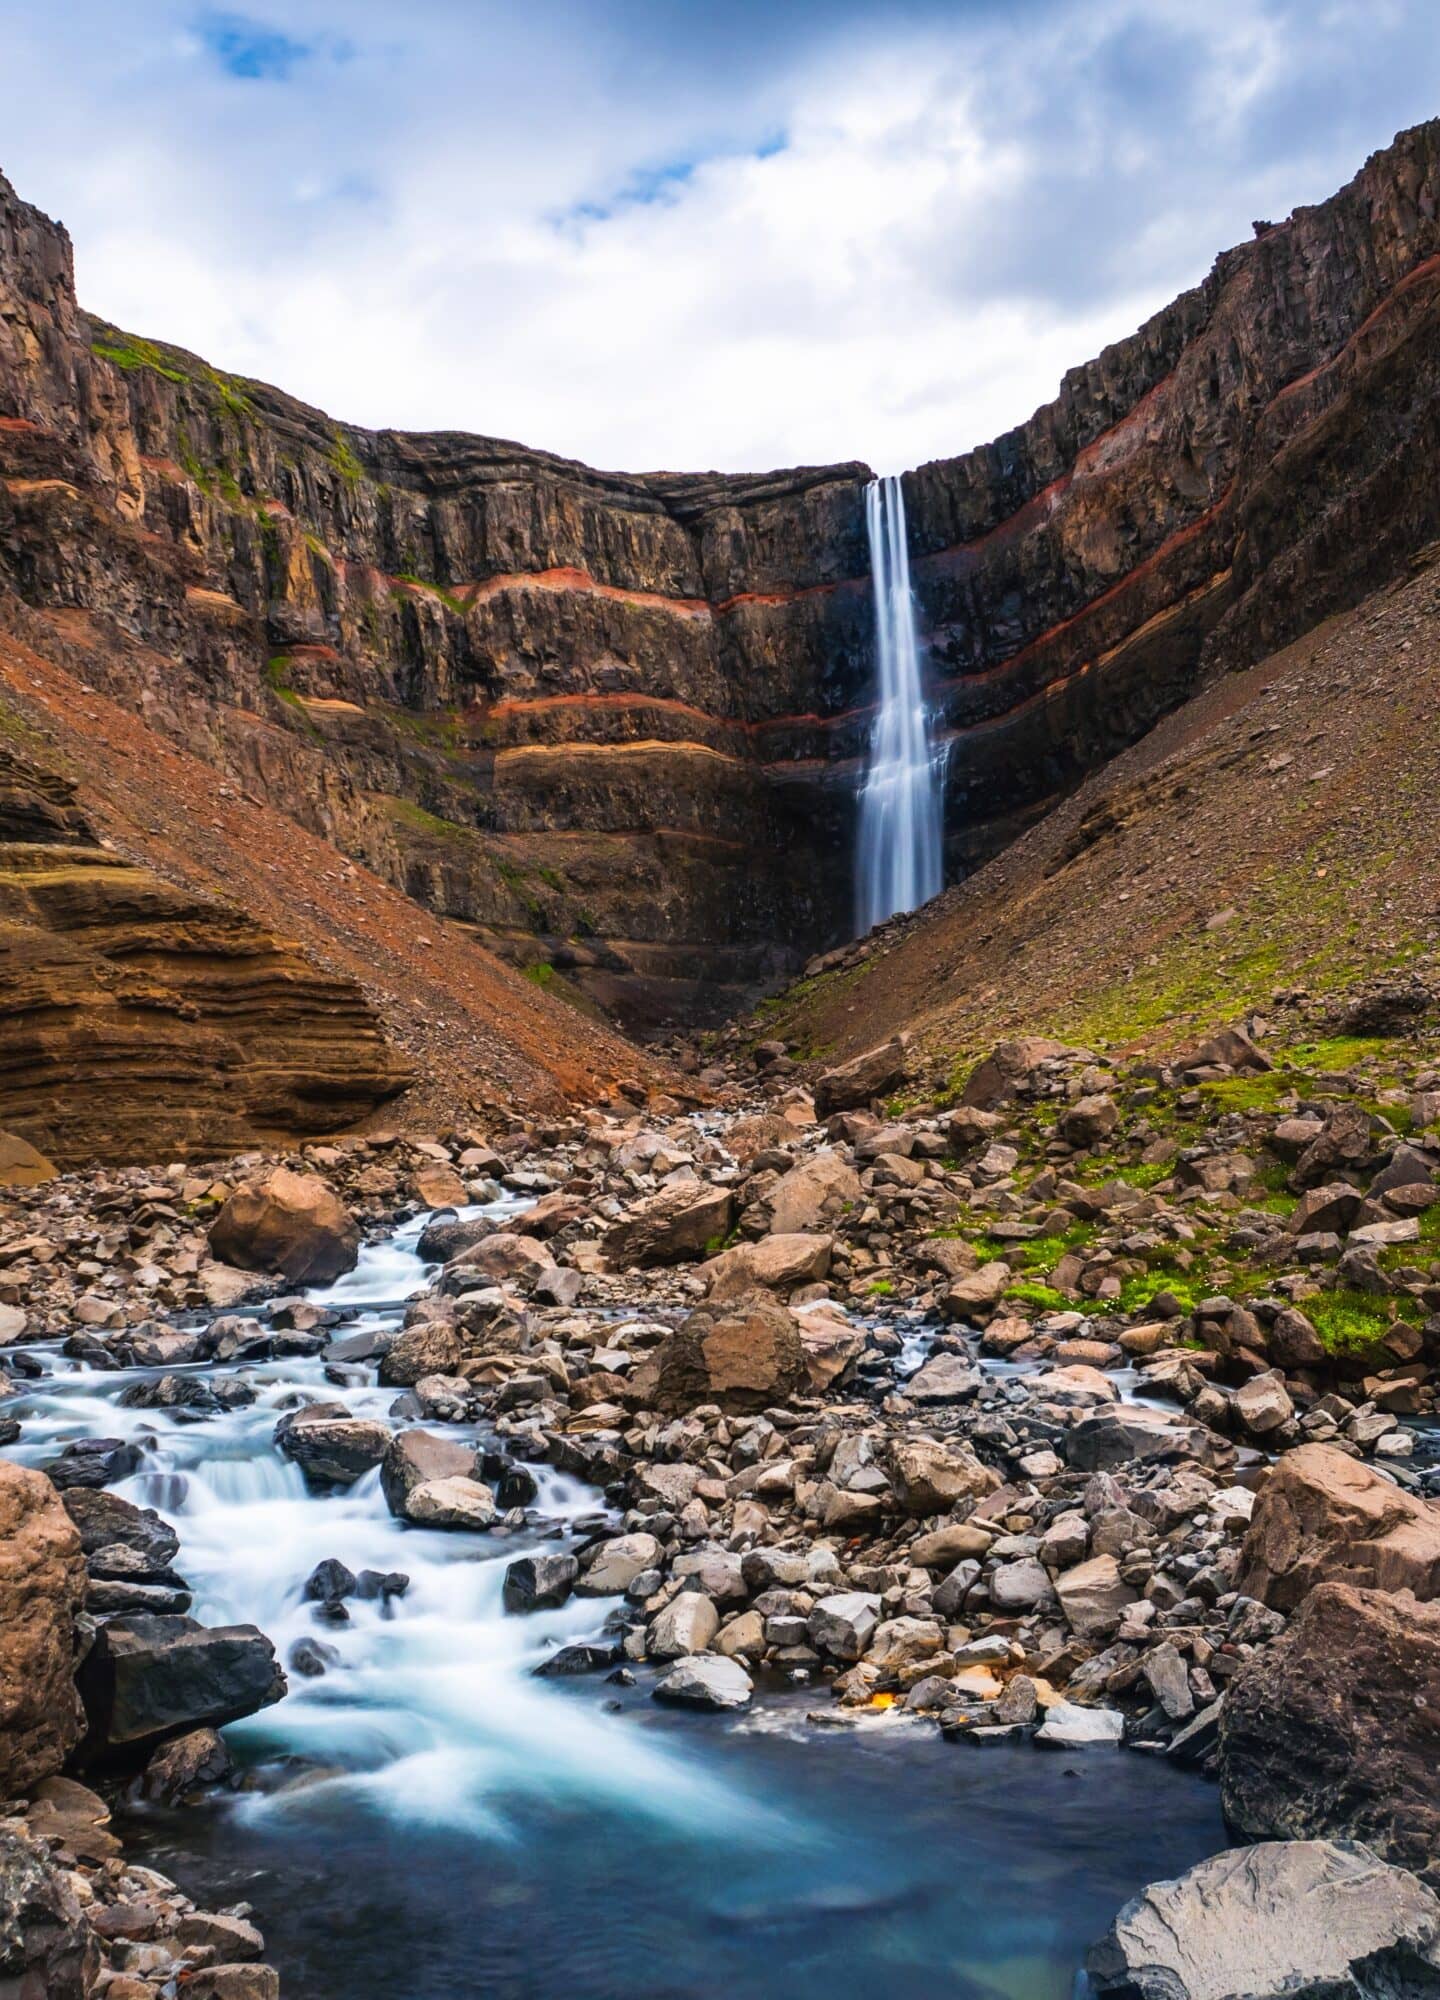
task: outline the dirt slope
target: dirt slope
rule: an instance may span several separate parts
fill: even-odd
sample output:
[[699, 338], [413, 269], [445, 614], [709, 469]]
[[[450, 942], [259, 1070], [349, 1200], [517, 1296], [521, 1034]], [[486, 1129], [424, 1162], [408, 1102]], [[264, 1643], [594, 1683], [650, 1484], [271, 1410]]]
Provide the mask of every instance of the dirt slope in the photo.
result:
[[542, 1111], [606, 1096], [622, 1079], [638, 1086], [664, 1081], [663, 1073], [614, 1031], [501, 964], [460, 926], [438, 918], [176, 745], [130, 709], [100, 694], [90, 677], [102, 643], [112, 668], [119, 641], [111, 630], [101, 640], [84, 612], [35, 614], [10, 599], [0, 601], [0, 725], [10, 736], [29, 737], [76, 783], [89, 821], [122, 853], [173, 883], [238, 904], [252, 919], [297, 942], [318, 965], [356, 980], [378, 1012], [388, 1040], [414, 1068], [417, 1082], [379, 1115], [385, 1123], [444, 1125], [501, 1110]]
[[810, 1058], [853, 1052], [905, 1027], [917, 1033], [923, 1082], [941, 1088], [1007, 1031], [1048, 1032], [1098, 1046], [1166, 1048], [1247, 1008], [1340, 994], [1373, 976], [1408, 968], [1423, 976], [1434, 970], [1440, 910], [1440, 547], [1418, 556], [1410, 576], [1245, 673], [1224, 678], [1091, 778], [1074, 796], [973, 877], [763, 1008], [752, 1029], [783, 1036]]

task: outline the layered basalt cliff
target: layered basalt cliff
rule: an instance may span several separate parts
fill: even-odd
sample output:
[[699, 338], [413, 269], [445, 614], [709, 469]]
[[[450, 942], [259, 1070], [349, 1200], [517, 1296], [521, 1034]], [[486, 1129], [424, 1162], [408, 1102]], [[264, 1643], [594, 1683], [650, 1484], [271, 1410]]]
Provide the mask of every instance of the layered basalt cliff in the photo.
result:
[[408, 1070], [386, 1043], [378, 1017], [353, 981], [326, 973], [241, 910], [171, 884], [100, 843], [69, 778], [7, 741], [0, 753], [0, 1126], [20, 1132], [63, 1167], [98, 1158], [128, 1160], [157, 1154], [204, 1157], [349, 1126], [403, 1088]]
[[[492, 439], [361, 431], [181, 352], [88, 320], [75, 305], [68, 238], [0, 184], [0, 578], [45, 616], [84, 615], [127, 641], [96, 669], [110, 693], [423, 902], [479, 931], [543, 978], [551, 966], [633, 1021], [711, 1014], [849, 931], [855, 794], [870, 718], [873, 649], [862, 500], [866, 468], [854, 465], [745, 477], [608, 474]], [[1245, 662], [1373, 587], [1440, 526], [1440, 126], [1405, 134], [1338, 196], [1222, 257], [1206, 282], [1065, 382], [1058, 400], [998, 443], [906, 476], [916, 576], [946, 733], [948, 873], [958, 875], [1187, 696], [1209, 670]]]

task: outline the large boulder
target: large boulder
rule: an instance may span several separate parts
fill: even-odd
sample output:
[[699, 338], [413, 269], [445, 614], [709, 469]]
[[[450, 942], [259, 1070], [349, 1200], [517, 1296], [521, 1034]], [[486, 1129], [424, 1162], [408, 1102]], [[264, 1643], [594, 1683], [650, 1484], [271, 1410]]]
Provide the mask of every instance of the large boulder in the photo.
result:
[[0, 1460], [0, 1797], [12, 1797], [56, 1770], [79, 1739], [84, 1720], [75, 1689], [75, 1616], [85, 1605], [86, 1579], [80, 1536], [52, 1483], [40, 1473]]
[[783, 1174], [760, 1203], [769, 1233], [783, 1236], [822, 1233], [835, 1224], [861, 1199], [862, 1191], [858, 1174], [839, 1152], [827, 1148], [807, 1157]]
[[411, 1387], [428, 1376], [457, 1374], [466, 1357], [464, 1338], [456, 1322], [445, 1319], [424, 1319], [406, 1327], [395, 1336], [380, 1359], [379, 1380], [388, 1386]]
[[1285, 1453], [1270, 1472], [1259, 1494], [1243, 1545], [1237, 1584], [1242, 1593], [1289, 1612], [1320, 1582], [1332, 1579], [1381, 1590], [1411, 1590], [1421, 1601], [1440, 1596], [1440, 1507], [1407, 1493], [1373, 1469], [1330, 1446], [1312, 1444]]
[[497, 1284], [529, 1287], [553, 1267], [553, 1259], [536, 1238], [516, 1232], [491, 1230], [487, 1235], [464, 1250], [447, 1264], [441, 1280], [441, 1290], [449, 1296]]
[[988, 1111], [1012, 1100], [1030, 1081], [1042, 1063], [1065, 1055], [1068, 1051], [1063, 1043], [1032, 1036], [1000, 1044], [975, 1067], [967, 1081], [961, 1099], [962, 1105]]
[[734, 1201], [729, 1191], [694, 1181], [671, 1182], [637, 1204], [608, 1231], [603, 1243], [604, 1257], [613, 1268], [649, 1267], [696, 1260], [717, 1248], [727, 1235], [734, 1220]]
[[50, 1160], [26, 1140], [9, 1131], [0, 1131], [0, 1186], [33, 1187], [56, 1177], [58, 1170]]
[[1152, 1884], [1120, 1911], [1106, 1937], [1089, 1952], [1085, 1966], [1096, 2000], [1320, 2000], [1417, 2000], [1440, 1991], [1440, 1901], [1411, 1875], [1387, 1865], [1356, 1842], [1307, 1841], [1263, 1844], [1210, 1857], [1177, 1878]]
[[836, 1112], [859, 1108], [898, 1088], [908, 1074], [909, 1035], [901, 1034], [841, 1064], [824, 1071], [816, 1081], [813, 1096], [816, 1113], [822, 1118]]
[[141, 1763], [160, 1742], [203, 1725], [221, 1727], [282, 1699], [287, 1685], [270, 1640], [253, 1625], [209, 1628], [186, 1616], [130, 1614], [102, 1625], [77, 1678], [88, 1724], [80, 1755], [82, 1763]]
[[393, 1434], [384, 1422], [355, 1417], [341, 1404], [314, 1404], [280, 1418], [273, 1437], [282, 1454], [298, 1464], [308, 1481], [320, 1487], [349, 1486], [382, 1462]]
[[1324, 1582], [1312, 1591], [1281, 1636], [1246, 1660], [1230, 1684], [1221, 1713], [1220, 1768], [1223, 1807], [1232, 1826], [1249, 1837], [1294, 1839], [1337, 1834], [1364, 1840], [1382, 1856], [1440, 1883], [1440, 1604], [1420, 1604], [1411, 1596]]
[[355, 1266], [361, 1241], [357, 1224], [327, 1184], [317, 1176], [280, 1167], [261, 1182], [242, 1184], [223, 1206], [208, 1230], [213, 1257], [230, 1266], [280, 1275], [295, 1284], [327, 1284]]
[[63, 1494], [64, 1509], [79, 1531], [81, 1548], [87, 1557], [119, 1545], [136, 1552], [153, 1569], [164, 1569], [176, 1555], [180, 1546], [178, 1534], [159, 1514], [102, 1489], [74, 1487]]
[[407, 1503], [411, 1494], [423, 1485], [455, 1478], [475, 1478], [477, 1467], [475, 1444], [465, 1444], [413, 1427], [392, 1436], [381, 1464], [381, 1485], [390, 1512], [400, 1518], [410, 1518]]
[[1073, 1566], [1056, 1577], [1054, 1586], [1069, 1626], [1082, 1639], [1108, 1638], [1119, 1625], [1127, 1606], [1135, 1600], [1136, 1593], [1125, 1584], [1116, 1559], [1110, 1554], [1101, 1554]]
[[1186, 1462], [1214, 1463], [1218, 1441], [1202, 1427], [1166, 1412], [1128, 1403], [1080, 1420], [1065, 1434], [1064, 1451], [1071, 1470], [1087, 1472], [1106, 1471], [1134, 1464]]
[[808, 1387], [808, 1364], [793, 1314], [764, 1293], [755, 1292], [729, 1305], [708, 1305], [691, 1314], [662, 1345], [656, 1354], [653, 1399], [657, 1408], [677, 1413], [711, 1402], [736, 1412], [761, 1410], [784, 1401]]
[[828, 1235], [772, 1234], [757, 1241], [738, 1244], [707, 1261], [702, 1270], [710, 1298], [718, 1302], [739, 1298], [758, 1288], [788, 1292], [797, 1287], [823, 1279], [829, 1272], [834, 1240]]
[[929, 1437], [890, 1440], [880, 1453], [880, 1461], [899, 1506], [908, 1514], [922, 1518], [948, 1512], [960, 1501], [977, 1499], [995, 1490], [1001, 1483], [999, 1476], [977, 1458], [969, 1447], [958, 1441], [943, 1443]]

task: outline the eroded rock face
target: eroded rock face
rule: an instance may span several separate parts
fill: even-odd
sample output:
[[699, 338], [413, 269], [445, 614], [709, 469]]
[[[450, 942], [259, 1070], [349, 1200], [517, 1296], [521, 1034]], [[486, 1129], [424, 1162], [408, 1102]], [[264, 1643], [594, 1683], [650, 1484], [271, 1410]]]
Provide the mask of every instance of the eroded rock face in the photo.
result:
[[[297, 817], [437, 908], [546, 959], [632, 1018], [722, 1009], [745, 987], [848, 933], [855, 783], [868, 732], [874, 671], [862, 493], [868, 470], [856, 463], [756, 476], [607, 474], [497, 440], [345, 428], [263, 384], [232, 382], [177, 350], [137, 344], [77, 310], [68, 239], [0, 182], [0, 456], [3, 568], [28, 603], [127, 620], [146, 655], [101, 667], [110, 690], [244, 780], [258, 775]], [[1221, 256], [1207, 280], [1066, 379], [1058, 399], [996, 443], [906, 475], [914, 581], [941, 686], [950, 872], [983, 854], [1185, 697], [1206, 665], [1251, 661], [1372, 588], [1440, 529], [1440, 493], [1413, 470], [1432, 458], [1440, 428], [1439, 135], [1433, 123], [1404, 135], [1337, 196]]]
[[[277, 1132], [308, 1135], [334, 1129], [363, 1116], [405, 1084], [408, 1068], [385, 1041], [378, 1018], [353, 982], [323, 970], [238, 908], [186, 891], [100, 844], [71, 780], [0, 745], [0, 979], [10, 1000], [0, 1027], [0, 1121], [16, 1126], [64, 1166], [103, 1159], [216, 1156]], [[7, 1132], [0, 1136], [0, 1182], [33, 1185], [55, 1171], [35, 1147]]]
[[79, 1534], [52, 1483], [42, 1474], [0, 1460], [0, 1795], [11, 1797], [58, 1769], [81, 1735], [83, 1717], [75, 1687], [75, 1617], [85, 1602], [86, 1578]]
[[1400, 1489], [1375, 1470], [1327, 1445], [1306, 1445], [1282, 1455], [1262, 1486], [1244, 1543], [1238, 1585], [1241, 1591], [1281, 1610], [1292, 1611], [1319, 1582], [1337, 1580], [1385, 1591], [1410, 1590], [1422, 1601], [1440, 1595], [1440, 1508]]
[[791, 1397], [808, 1387], [807, 1358], [792, 1314], [766, 1294], [753, 1293], [725, 1307], [705, 1307], [691, 1314], [659, 1350], [655, 1402], [664, 1411], [682, 1411], [707, 1402], [735, 1411], [758, 1410]]
[[280, 1167], [261, 1184], [242, 1187], [227, 1201], [209, 1230], [210, 1249], [222, 1263], [278, 1274], [297, 1284], [325, 1284], [353, 1268], [359, 1255], [359, 1231], [352, 1217], [322, 1179]]
[[1440, 1604], [1418, 1604], [1412, 1596], [1327, 1582], [1314, 1588], [1281, 1636], [1246, 1661], [1230, 1685], [1221, 1714], [1220, 1770], [1224, 1811], [1233, 1828], [1250, 1838], [1308, 1839], [1320, 1835], [1362, 1839], [1384, 1858], [1440, 1884], [1440, 1795], [1435, 1776], [1440, 1749]]
[[1175, 1879], [1152, 1884], [1121, 1910], [1106, 1938], [1088, 1953], [1086, 1969], [1100, 2000], [1327, 2000], [1377, 2000], [1380, 1995], [1440, 1993], [1440, 1901], [1419, 1882], [1354, 1842], [1305, 1841], [1265, 1844], [1214, 1856]]

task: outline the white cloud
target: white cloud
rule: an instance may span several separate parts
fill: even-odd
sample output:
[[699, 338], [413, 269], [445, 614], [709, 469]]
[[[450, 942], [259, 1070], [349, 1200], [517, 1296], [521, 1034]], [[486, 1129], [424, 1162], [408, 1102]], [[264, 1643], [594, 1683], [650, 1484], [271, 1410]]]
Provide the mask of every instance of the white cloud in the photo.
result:
[[982, 443], [1053, 394], [1062, 372], [1135, 325], [1262, 215], [1323, 196], [1426, 103], [1440, 78], [1426, 2], [1308, 7], [1299, 0], [1214, 0], [1202, 16], [1179, 0], [1065, 0], [997, 12], [977, 0], [903, 14], [883, 4], [791, 15], [789, 36], [739, 0], [732, 39], [702, 46], [663, 5], [544, 0], [528, 8], [414, 0], [401, 16], [373, 0], [288, 7], [284, 34], [316, 52], [249, 80], [225, 74], [190, 8], [148, 0], [119, 17], [83, 2], [55, 21], [38, 6], [0, 26], [0, 68], [32, 82], [19, 96], [0, 165], [73, 228], [83, 301], [128, 327], [170, 339], [360, 423], [489, 431], [608, 465], [745, 468], [861, 456], [887, 470]]

